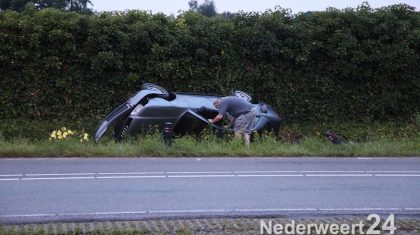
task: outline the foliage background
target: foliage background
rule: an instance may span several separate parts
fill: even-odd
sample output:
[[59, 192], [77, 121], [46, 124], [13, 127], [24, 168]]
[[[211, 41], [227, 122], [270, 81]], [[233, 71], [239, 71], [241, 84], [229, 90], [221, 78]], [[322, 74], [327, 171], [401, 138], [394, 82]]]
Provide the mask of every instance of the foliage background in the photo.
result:
[[401, 4], [377, 9], [370, 8], [368, 4], [362, 4], [356, 9], [349, 8], [342, 10], [331, 8], [324, 11], [293, 14], [284, 8], [260, 13], [240, 13], [228, 16], [206, 17], [196, 12], [188, 11], [176, 17], [139, 11], [107, 12], [88, 15], [51, 9], [36, 10], [28, 6], [23, 12], [0, 11], [0, 119], [22, 118], [50, 122], [58, 121], [82, 123], [88, 120], [97, 123], [106, 115], [140, 88], [143, 82], [157, 83], [171, 91], [177, 91], [226, 95], [233, 89], [243, 90], [253, 95], [256, 100], [262, 100], [272, 105], [280, 114], [293, 122], [310, 121], [314, 122], [376, 120], [383, 121], [408, 120], [419, 112], [420, 90], [420, 13], [410, 6]]

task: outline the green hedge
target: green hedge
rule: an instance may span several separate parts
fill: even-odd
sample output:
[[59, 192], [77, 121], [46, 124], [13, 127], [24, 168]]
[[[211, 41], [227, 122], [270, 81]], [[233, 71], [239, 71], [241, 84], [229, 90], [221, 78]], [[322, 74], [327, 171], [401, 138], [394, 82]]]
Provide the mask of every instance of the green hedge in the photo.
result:
[[355, 9], [328, 9], [324, 11], [294, 14], [282, 9], [260, 13], [241, 13], [231, 18], [217, 17], [208, 18], [193, 12], [186, 12], [176, 17], [137, 11], [102, 13], [89, 16], [49, 9], [38, 11], [29, 8], [22, 12], [0, 11], [0, 119], [26, 117], [34, 120], [59, 121], [99, 120], [140, 88], [143, 82], [156, 83], [172, 91], [227, 94], [234, 88], [249, 92], [257, 99], [272, 104], [279, 113], [294, 121], [407, 120], [419, 111], [420, 89], [420, 13], [409, 6], [400, 4], [378, 9], [371, 9], [366, 3]]

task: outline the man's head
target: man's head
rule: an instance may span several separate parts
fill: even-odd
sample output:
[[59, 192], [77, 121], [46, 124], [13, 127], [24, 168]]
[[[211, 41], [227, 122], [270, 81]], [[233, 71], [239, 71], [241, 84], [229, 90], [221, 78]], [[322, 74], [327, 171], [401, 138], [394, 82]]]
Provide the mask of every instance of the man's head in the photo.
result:
[[221, 98], [217, 98], [213, 103], [214, 107], [218, 109], [220, 108], [221, 100]]

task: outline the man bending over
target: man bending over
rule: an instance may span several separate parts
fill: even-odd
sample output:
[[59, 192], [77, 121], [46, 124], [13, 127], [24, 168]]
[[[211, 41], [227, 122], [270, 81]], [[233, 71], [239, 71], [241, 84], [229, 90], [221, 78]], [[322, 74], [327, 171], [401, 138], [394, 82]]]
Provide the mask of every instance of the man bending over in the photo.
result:
[[246, 145], [249, 145], [250, 141], [250, 137], [251, 131], [254, 121], [256, 114], [256, 110], [252, 104], [245, 100], [241, 98], [234, 96], [229, 96], [225, 97], [216, 99], [213, 104], [219, 111], [218, 115], [213, 119], [209, 119], [209, 123], [214, 123], [218, 122], [222, 120], [224, 115], [228, 114], [233, 117], [230, 120], [230, 124], [226, 127], [234, 126], [235, 138], [243, 138]]

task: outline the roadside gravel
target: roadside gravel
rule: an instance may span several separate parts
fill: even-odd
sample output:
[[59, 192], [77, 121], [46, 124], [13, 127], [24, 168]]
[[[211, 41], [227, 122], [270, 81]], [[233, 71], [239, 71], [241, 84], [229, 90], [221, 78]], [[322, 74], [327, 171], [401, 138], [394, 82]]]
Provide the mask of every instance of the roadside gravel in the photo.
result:
[[[160, 219], [136, 221], [110, 221], [88, 222], [47, 223], [39, 224], [6, 224], [0, 225], [0, 234], [32, 234], [79, 234], [77, 235], [92, 234], [200, 234], [204, 235], [213, 234], [261, 234], [260, 221], [263, 220], [267, 225], [270, 219], [273, 224], [280, 224], [284, 225], [292, 223], [293, 219], [295, 224], [339, 224], [356, 224], [363, 221], [365, 225], [365, 231], [371, 224], [366, 221], [366, 217], [326, 218], [237, 218], [183, 219]], [[397, 229], [395, 234], [412, 235], [416, 235], [420, 234], [420, 218], [396, 218], [395, 224]], [[389, 234], [384, 231], [379, 234]]]

